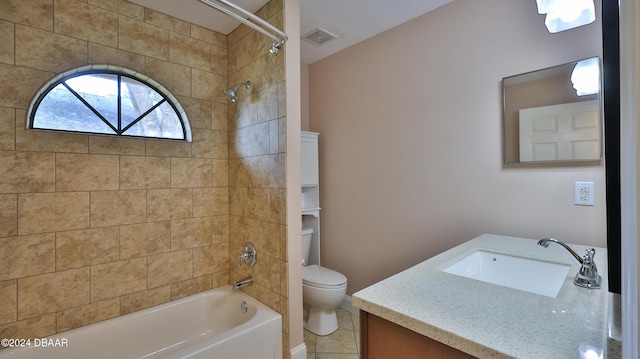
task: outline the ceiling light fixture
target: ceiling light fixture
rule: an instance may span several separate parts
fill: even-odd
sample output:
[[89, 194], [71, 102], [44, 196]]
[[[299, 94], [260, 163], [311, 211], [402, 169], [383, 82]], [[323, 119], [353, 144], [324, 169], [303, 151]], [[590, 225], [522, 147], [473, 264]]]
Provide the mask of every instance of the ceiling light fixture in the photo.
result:
[[589, 24], [595, 21], [595, 8], [593, 0], [536, 0], [539, 14], [546, 14], [545, 20], [545, 24], [551, 34], [567, 30]]

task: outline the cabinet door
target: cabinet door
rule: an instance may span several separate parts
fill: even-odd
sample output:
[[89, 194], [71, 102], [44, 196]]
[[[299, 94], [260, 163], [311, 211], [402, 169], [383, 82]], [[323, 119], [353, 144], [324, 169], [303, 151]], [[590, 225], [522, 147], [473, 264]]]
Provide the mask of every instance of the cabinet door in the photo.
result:
[[442, 343], [400, 326], [396, 324], [361, 310], [360, 313], [361, 340], [361, 359], [383, 359], [392, 358], [397, 359], [436, 358], [459, 359], [475, 359], [475, 357]]
[[301, 146], [301, 182], [302, 186], [317, 186], [319, 183], [318, 156], [318, 134], [316, 133], [303, 132], [301, 137], [302, 141]]

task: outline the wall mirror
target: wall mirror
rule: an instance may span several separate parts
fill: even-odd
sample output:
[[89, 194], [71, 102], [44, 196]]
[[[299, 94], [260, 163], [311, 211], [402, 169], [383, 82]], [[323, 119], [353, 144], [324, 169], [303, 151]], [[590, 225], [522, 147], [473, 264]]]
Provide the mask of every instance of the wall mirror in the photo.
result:
[[602, 155], [602, 123], [600, 94], [601, 82], [601, 66], [599, 57], [593, 57], [549, 68], [509, 77], [502, 79], [503, 95], [503, 155], [505, 163], [563, 163], [592, 164], [600, 160]]

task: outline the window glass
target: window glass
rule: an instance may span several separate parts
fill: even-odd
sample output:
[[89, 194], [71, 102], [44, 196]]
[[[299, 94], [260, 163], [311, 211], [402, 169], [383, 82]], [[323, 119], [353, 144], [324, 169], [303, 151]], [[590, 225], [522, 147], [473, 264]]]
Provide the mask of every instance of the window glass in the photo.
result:
[[80, 101], [77, 98], [69, 89], [62, 84], [59, 84], [44, 97], [36, 113], [32, 124], [34, 128], [40, 129], [63, 130], [80, 132], [101, 133], [112, 133], [114, 132], [103, 120]]
[[147, 81], [125, 72], [103, 69], [96, 69], [89, 65], [88, 71], [81, 68], [71, 75], [56, 77], [43, 87], [30, 106], [27, 127], [31, 129], [76, 132], [122, 136], [129, 136], [191, 141], [191, 133], [185, 112], [173, 95], [163, 88], [150, 85]]
[[165, 101], [132, 125], [124, 133], [124, 135], [135, 136], [145, 136], [178, 139], [180, 138], [182, 131], [181, 123], [176, 118], [170, 105]]

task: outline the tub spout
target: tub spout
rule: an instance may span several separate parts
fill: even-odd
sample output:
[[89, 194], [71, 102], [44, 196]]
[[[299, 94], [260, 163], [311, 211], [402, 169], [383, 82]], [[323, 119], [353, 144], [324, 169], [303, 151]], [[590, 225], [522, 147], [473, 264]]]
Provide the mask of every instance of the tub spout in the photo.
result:
[[233, 291], [237, 291], [239, 289], [253, 285], [253, 278], [250, 276], [247, 277], [242, 279], [238, 281], [239, 280], [234, 281], [233, 287]]

